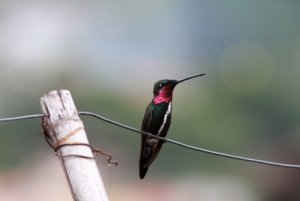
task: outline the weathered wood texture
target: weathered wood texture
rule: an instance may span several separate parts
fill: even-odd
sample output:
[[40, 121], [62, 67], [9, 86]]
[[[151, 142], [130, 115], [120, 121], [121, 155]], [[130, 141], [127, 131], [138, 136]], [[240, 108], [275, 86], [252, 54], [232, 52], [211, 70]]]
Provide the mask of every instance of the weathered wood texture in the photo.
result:
[[[43, 124], [44, 133], [49, 144], [54, 148], [60, 145], [64, 144], [83, 143], [88, 144], [88, 140], [84, 128], [84, 126], [78, 115], [77, 111], [72, 98], [70, 92], [66, 90], [56, 90], [50, 92], [41, 98], [41, 105], [43, 113], [49, 116], [44, 117]], [[103, 184], [98, 168], [94, 159], [87, 159], [78, 156], [82, 156], [93, 157], [92, 151], [88, 146], [80, 145], [69, 145], [60, 147], [56, 152], [61, 155], [60, 160], [70, 187], [74, 200], [79, 201], [108, 201], [108, 197]], [[74, 155], [76, 156], [69, 156]]]

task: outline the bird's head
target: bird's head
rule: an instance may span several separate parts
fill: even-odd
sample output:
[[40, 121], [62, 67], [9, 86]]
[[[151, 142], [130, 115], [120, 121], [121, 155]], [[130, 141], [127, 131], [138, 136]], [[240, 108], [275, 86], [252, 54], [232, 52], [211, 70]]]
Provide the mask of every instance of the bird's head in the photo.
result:
[[153, 100], [154, 104], [165, 103], [169, 103], [172, 99], [173, 91], [177, 84], [193, 78], [205, 75], [206, 74], [198, 74], [200, 75], [195, 75], [190, 77], [179, 80], [172, 80], [166, 79], [157, 81], [154, 85], [154, 87], [153, 92], [154, 96]]

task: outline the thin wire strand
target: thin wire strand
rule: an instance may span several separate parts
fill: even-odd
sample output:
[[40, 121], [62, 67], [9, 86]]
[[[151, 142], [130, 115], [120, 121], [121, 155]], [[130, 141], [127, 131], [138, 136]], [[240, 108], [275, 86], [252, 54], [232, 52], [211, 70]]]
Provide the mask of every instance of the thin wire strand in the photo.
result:
[[[300, 165], [296, 164], [290, 164], [275, 162], [263, 160], [256, 159], [245, 157], [229, 154], [224, 153], [210, 150], [202, 148], [189, 145], [173, 140], [154, 135], [150, 133], [145, 132], [126, 125], [112, 120], [91, 112], [82, 111], [77, 114], [82, 115], [90, 116], [94, 117], [103, 121], [114, 125], [131, 131], [137, 133], [158, 139], [181, 147], [196, 151], [213, 155], [223, 157], [239, 160], [244, 161], [256, 163], [273, 166], [289, 168], [293, 168], [300, 169]], [[0, 122], [4, 122], [22, 120], [37, 118], [43, 117], [47, 115], [44, 114], [34, 114], [30, 115], [27, 115], [15, 117], [4, 118], [0, 118]]]
[[27, 115], [14, 117], [2, 118], [0, 118], [0, 122], [6, 122], [13, 121], [24, 120], [29, 119], [38, 118], [46, 116], [45, 114], [30, 114], [32, 115]]
[[109, 119], [94, 113], [88, 112], [77, 112], [81, 115], [86, 115], [94, 117], [106, 122], [125, 129], [141, 134], [146, 135], [150, 137], [156, 138], [172, 144], [186, 148], [192, 150], [209, 154], [238, 160], [256, 163], [267, 165], [274, 166], [289, 168], [294, 168], [299, 169], [300, 165], [296, 164], [290, 164], [275, 162], [256, 159], [245, 157], [229, 154], [224, 153], [210, 150], [193, 146], [189, 145], [173, 140], [154, 135], [150, 133], [144, 132], [129, 126], [120, 123]]

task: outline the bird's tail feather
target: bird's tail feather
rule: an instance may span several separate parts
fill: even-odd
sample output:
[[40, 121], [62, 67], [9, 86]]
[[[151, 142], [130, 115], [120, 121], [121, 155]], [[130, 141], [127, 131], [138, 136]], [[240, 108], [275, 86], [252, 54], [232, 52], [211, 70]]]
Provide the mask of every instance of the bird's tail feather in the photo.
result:
[[143, 179], [145, 176], [148, 170], [148, 167], [145, 168], [141, 167], [140, 168], [139, 173], [140, 179]]

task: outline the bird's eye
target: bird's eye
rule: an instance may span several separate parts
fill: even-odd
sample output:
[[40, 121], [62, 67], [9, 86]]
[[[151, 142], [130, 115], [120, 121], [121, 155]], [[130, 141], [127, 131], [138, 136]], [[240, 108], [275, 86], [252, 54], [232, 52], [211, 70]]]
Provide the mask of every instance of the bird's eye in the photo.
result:
[[161, 82], [159, 85], [159, 87], [162, 87], [163, 86]]

